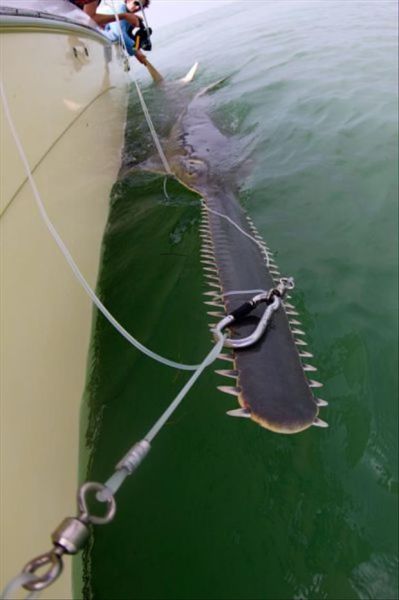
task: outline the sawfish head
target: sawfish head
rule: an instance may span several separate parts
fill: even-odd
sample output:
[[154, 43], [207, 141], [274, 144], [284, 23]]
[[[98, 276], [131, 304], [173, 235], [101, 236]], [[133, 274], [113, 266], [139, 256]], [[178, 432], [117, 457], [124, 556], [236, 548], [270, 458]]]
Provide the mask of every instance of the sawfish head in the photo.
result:
[[202, 196], [207, 194], [210, 190], [219, 187], [237, 188], [237, 174], [241, 163], [247, 164], [248, 138], [239, 140], [225, 135], [216, 127], [209, 115], [209, 104], [208, 95], [222, 87], [231, 75], [217, 80], [194, 94], [188, 85], [193, 79], [198, 67], [197, 62], [190, 70], [186, 76], [176, 82], [164, 82], [162, 86], [164, 93], [162, 97], [165, 103], [173, 106], [172, 110], [181, 109], [167, 137], [162, 140], [162, 148], [171, 173], [165, 168], [165, 161], [160, 158], [159, 154], [154, 155], [139, 165], [137, 169], [166, 174], [172, 174], [186, 187]]
[[[161, 145], [168, 157], [168, 161], [173, 160], [173, 151], [169, 139], [172, 128], [192, 99], [195, 93], [193, 81], [198, 69], [197, 61], [183, 78], [170, 80], [163, 79], [153, 86], [147, 88], [145, 94], [146, 100], [151, 106], [153, 124], [161, 140]], [[154, 144], [148, 140], [148, 126], [144, 118], [137, 119], [137, 107], [133, 105], [129, 110], [133, 111], [128, 121], [129, 128], [132, 121], [135, 134], [126, 136], [124, 153], [122, 157], [122, 163], [118, 178], [123, 179], [131, 173], [142, 171], [164, 174], [169, 172], [160, 158], [159, 153], [155, 151]], [[152, 155], [148, 155], [149, 148], [154, 148]]]

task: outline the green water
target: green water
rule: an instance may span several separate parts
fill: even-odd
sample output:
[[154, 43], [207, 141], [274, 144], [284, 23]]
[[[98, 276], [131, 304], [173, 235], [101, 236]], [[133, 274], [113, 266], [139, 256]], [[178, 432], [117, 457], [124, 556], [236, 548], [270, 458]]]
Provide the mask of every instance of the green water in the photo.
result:
[[[247, 11], [237, 11], [237, 4], [162, 33], [155, 40], [154, 64], [171, 78], [183, 75], [197, 58], [201, 63], [197, 87], [232, 72], [232, 78], [209, 98], [209, 111], [220, 128], [238, 141], [252, 135], [253, 153], [241, 191], [241, 200], [273, 251], [282, 272], [295, 277], [297, 286], [294, 296], [328, 405], [320, 415], [330, 424], [329, 430], [314, 428], [296, 436], [280, 436], [244, 420], [227, 418], [225, 411], [237, 407], [234, 398], [217, 392], [216, 386], [224, 382], [209, 368], [154, 443], [150, 456], [117, 495], [117, 516], [111, 525], [96, 528], [85, 559], [84, 596], [97, 599], [397, 599], [397, 418], [397, 211], [397, 123], [396, 6], [389, 2], [299, 2], [248, 2]], [[211, 342], [202, 294], [205, 289], [199, 258], [199, 211], [195, 196], [171, 183], [172, 204], [163, 202], [160, 176], [129, 174], [114, 185], [98, 289], [105, 304], [129, 331], [156, 352], [186, 363], [196, 363], [208, 352]], [[159, 365], [135, 351], [99, 316], [95, 323], [86, 396], [88, 415], [83, 455], [89, 455], [87, 478], [104, 482], [127, 449], [144, 435], [188, 378], [188, 374]], [[124, 165], [132, 165], [152, 152], [152, 142], [132, 91], [127, 127]], [[144, 91], [158, 131], [165, 134], [172, 123], [172, 113], [151, 87]], [[225, 166], [230, 157], [219, 157]]]

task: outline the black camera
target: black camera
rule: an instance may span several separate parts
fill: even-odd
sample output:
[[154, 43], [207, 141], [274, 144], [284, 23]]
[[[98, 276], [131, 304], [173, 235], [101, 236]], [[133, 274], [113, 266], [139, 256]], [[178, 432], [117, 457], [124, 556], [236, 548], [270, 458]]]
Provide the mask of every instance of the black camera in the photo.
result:
[[152, 29], [150, 27], [147, 31], [147, 29], [139, 29], [134, 38], [135, 40], [136, 47], [138, 47], [142, 49], [147, 51], [151, 51], [152, 49], [152, 43], [150, 37], [152, 33]]
[[142, 21], [140, 21], [140, 26], [136, 32], [132, 37], [134, 41], [135, 49], [142, 49], [146, 51], [152, 51], [152, 43], [150, 37], [152, 34], [152, 29], [150, 28], [146, 29]]

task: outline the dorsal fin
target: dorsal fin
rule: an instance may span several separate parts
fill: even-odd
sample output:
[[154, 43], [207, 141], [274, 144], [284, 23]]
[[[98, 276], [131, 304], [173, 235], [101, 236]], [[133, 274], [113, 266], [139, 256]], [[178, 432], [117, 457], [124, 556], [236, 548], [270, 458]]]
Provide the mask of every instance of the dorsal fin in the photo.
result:
[[198, 68], [199, 64], [200, 63], [196, 62], [187, 73], [184, 77], [179, 80], [181, 82], [187, 84], [185, 83], [190, 83], [193, 79], [195, 75]]

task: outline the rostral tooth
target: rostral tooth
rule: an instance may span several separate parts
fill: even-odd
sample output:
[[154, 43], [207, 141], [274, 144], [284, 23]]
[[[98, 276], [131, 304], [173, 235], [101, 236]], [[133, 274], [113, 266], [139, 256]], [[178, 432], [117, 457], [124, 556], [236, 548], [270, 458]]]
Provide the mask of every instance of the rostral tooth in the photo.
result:
[[213, 259], [213, 261], [209, 258], [204, 258], [199, 261], [204, 265], [215, 266], [215, 263]]
[[223, 353], [219, 355], [218, 358], [219, 359], [229, 362], [234, 363], [234, 359], [233, 359], [232, 355], [228, 355]]
[[235, 379], [238, 377], [238, 371], [236, 370], [215, 370], [215, 373], [220, 375], [223, 376]]
[[207, 281], [207, 285], [216, 289], [221, 290], [220, 285], [220, 284], [212, 282], [213, 281]]
[[235, 396], [239, 396], [241, 390], [240, 389], [236, 387], [226, 386], [218, 386], [217, 389], [227, 394], [233, 395]]
[[317, 398], [316, 401], [317, 406], [321, 407], [325, 407], [328, 406], [328, 402], [322, 399]]
[[317, 381], [313, 380], [309, 380], [309, 387], [314, 388], [319, 388], [323, 387], [323, 384]]
[[237, 408], [239, 409], [230, 410], [225, 413], [229, 416], [243, 418], [250, 418], [251, 414], [249, 410], [244, 408]]
[[313, 422], [313, 425], [319, 427], [323, 428], [327, 428], [328, 427], [328, 423], [327, 423], [321, 419], [317, 417], [316, 417]]

